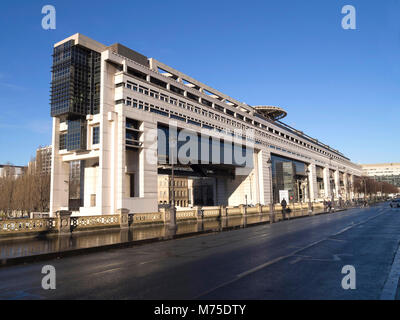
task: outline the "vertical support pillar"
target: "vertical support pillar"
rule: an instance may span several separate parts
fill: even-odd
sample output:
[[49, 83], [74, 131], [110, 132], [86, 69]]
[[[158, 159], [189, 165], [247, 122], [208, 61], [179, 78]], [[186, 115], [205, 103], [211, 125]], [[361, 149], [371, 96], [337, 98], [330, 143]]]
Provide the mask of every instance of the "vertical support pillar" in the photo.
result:
[[352, 173], [350, 176], [350, 200], [354, 200], [355, 197], [354, 192], [354, 176]]
[[63, 208], [68, 208], [69, 190], [69, 163], [63, 162], [62, 157], [59, 152], [59, 146], [60, 122], [58, 118], [53, 118], [52, 139], [52, 160], [51, 167], [50, 208], [50, 212], [49, 216], [54, 217], [57, 211], [61, 210]]
[[327, 167], [326, 166], [323, 170], [323, 174], [324, 190], [324, 198], [327, 199], [331, 197], [330, 182], [329, 168]]
[[117, 214], [119, 215], [120, 223], [120, 227], [121, 229], [125, 229], [129, 227], [129, 222], [128, 217], [129, 213], [129, 209], [123, 208], [117, 210]]
[[344, 188], [345, 192], [345, 197], [344, 197], [346, 201], [349, 200], [349, 194], [348, 185], [349, 181], [348, 179], [348, 175], [349, 174], [345, 173], [343, 175]]
[[340, 183], [340, 181], [339, 170], [335, 170], [334, 174], [335, 190], [335, 196], [338, 200], [339, 199]]
[[267, 205], [271, 203], [272, 195], [272, 180], [270, 164], [267, 162], [270, 158], [270, 153], [264, 150], [260, 150], [258, 153], [257, 161], [258, 160], [257, 166], [258, 172], [256, 176], [258, 181], [259, 189], [259, 203], [263, 205]]
[[60, 210], [56, 212], [57, 222], [57, 230], [60, 235], [69, 235], [71, 231], [71, 211], [65, 210]]
[[308, 180], [310, 184], [310, 195], [308, 195], [310, 198], [311, 202], [314, 202], [318, 197], [318, 193], [316, 169], [316, 165], [314, 164], [310, 164], [309, 167], [309, 171]]

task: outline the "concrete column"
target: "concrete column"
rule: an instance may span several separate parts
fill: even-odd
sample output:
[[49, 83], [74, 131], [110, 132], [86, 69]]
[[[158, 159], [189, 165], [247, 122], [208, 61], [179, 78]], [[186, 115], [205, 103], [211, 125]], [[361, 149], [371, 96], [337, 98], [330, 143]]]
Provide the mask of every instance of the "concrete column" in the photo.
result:
[[348, 182], [348, 177], [347, 173], [344, 173], [343, 175], [344, 189], [345, 191], [344, 200], [349, 200], [350, 196], [349, 198]]
[[349, 190], [350, 195], [350, 199], [353, 200], [354, 198], [354, 175], [351, 174], [349, 177], [350, 181], [350, 192]]
[[52, 141], [52, 153], [51, 176], [50, 209], [50, 217], [54, 217], [57, 211], [64, 209], [68, 209], [69, 187], [69, 163], [62, 161], [62, 157], [59, 152], [59, 136], [60, 132], [59, 130], [60, 122], [58, 118], [53, 118]]
[[340, 185], [340, 181], [339, 170], [335, 170], [334, 174], [335, 190], [335, 197], [338, 198], [339, 198]]
[[126, 166], [125, 134], [125, 130], [126, 124], [125, 117], [122, 110], [118, 110], [118, 114], [115, 114], [115, 118], [112, 124], [112, 129], [114, 133], [114, 138], [113, 147], [114, 153], [112, 156], [114, 159], [112, 163], [115, 165], [111, 167], [112, 173], [112, 195], [113, 193], [111, 204], [111, 212], [115, 212], [117, 208], [125, 208], [125, 203], [124, 205], [123, 200], [126, 196], [126, 174], [125, 170]]
[[264, 150], [260, 150], [257, 154], [257, 158], [258, 162], [257, 167], [257, 173], [256, 177], [258, 181], [259, 191], [259, 203], [262, 205], [266, 205], [270, 204], [271, 200], [272, 192], [272, 180], [270, 164], [267, 162], [270, 157], [270, 153]]
[[317, 174], [316, 176], [316, 165], [314, 164], [310, 164], [308, 167], [309, 171], [308, 180], [310, 184], [310, 194], [309, 196], [312, 202], [316, 200], [318, 197]]
[[96, 203], [96, 211], [99, 214], [115, 214], [115, 205], [112, 209], [111, 203], [114, 203], [115, 177], [113, 168], [116, 168], [116, 158], [115, 139], [116, 141], [115, 125], [113, 124], [116, 120], [114, 97], [114, 86], [113, 82], [114, 76], [114, 68], [110, 67], [106, 62], [102, 60], [101, 73], [101, 82], [100, 103], [102, 110], [100, 114], [100, 138], [99, 173], [97, 182]]
[[258, 157], [258, 153], [259, 151], [254, 150], [253, 159], [254, 168], [251, 174], [252, 174], [251, 185], [252, 183], [252, 198], [251, 200], [252, 204], [259, 204], [260, 202], [260, 185], [259, 172], [260, 172], [259, 168]]
[[326, 199], [331, 197], [330, 183], [329, 168], [327, 167], [323, 169], [323, 173], [324, 191], [324, 198]]

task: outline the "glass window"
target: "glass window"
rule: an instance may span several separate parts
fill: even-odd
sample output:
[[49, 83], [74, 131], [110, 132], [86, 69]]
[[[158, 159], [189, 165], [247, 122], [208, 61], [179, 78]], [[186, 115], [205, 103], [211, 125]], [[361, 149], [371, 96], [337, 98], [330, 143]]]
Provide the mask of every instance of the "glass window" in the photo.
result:
[[93, 136], [92, 143], [94, 144], [98, 144], [100, 141], [100, 137], [99, 126], [95, 126], [97, 127], [93, 127]]

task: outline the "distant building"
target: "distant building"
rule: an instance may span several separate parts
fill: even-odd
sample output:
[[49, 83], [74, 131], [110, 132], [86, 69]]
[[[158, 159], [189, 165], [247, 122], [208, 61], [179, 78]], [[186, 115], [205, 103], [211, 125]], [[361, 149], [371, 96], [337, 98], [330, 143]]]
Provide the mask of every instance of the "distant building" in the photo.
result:
[[39, 169], [41, 173], [50, 174], [51, 172], [51, 165], [52, 151], [52, 147], [51, 145], [49, 146], [41, 147], [37, 149], [36, 154], [36, 166], [39, 166], [38, 170]]
[[24, 174], [27, 168], [28, 167], [22, 166], [17, 166], [5, 164], [0, 164], [0, 176], [1, 178], [8, 177], [13, 177], [16, 179]]
[[28, 172], [32, 174], [34, 169], [38, 169], [40, 173], [45, 174], [51, 174], [51, 165], [52, 151], [52, 147], [51, 145], [49, 146], [39, 147], [36, 151], [36, 158], [28, 163]]
[[[187, 207], [189, 203], [189, 199], [188, 178], [186, 177], [175, 177], [174, 180], [175, 187], [174, 188], [175, 198], [175, 202], [176, 206]], [[172, 181], [171, 176], [167, 175], [158, 175], [158, 200], [159, 204], [170, 204], [172, 201]]]
[[400, 188], [400, 163], [386, 163], [382, 164], [361, 164], [362, 170], [364, 175], [371, 177], [373, 177], [376, 181], [385, 182], [389, 183], [396, 186]]

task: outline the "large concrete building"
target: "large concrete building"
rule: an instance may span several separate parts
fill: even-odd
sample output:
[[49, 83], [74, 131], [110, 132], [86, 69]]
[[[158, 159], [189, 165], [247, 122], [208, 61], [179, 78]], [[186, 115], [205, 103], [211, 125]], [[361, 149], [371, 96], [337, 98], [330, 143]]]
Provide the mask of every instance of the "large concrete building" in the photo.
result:
[[[353, 196], [351, 188], [354, 176], [361, 176], [361, 168], [338, 151], [279, 121], [287, 114], [282, 108], [267, 106], [251, 106], [236, 100], [152, 58], [147, 57], [119, 44], [106, 46], [78, 33], [54, 45], [51, 98], [51, 114], [53, 118], [51, 188], [51, 216], [58, 210], [71, 209], [74, 215], [90, 215], [115, 214], [118, 209], [126, 208], [133, 212], [153, 212], [158, 210], [159, 201], [158, 176], [170, 175], [172, 162], [176, 176], [188, 178], [189, 202], [194, 200], [209, 205], [267, 204], [279, 201], [280, 190], [287, 190], [294, 201], [319, 200], [329, 197], [348, 199]], [[181, 157], [189, 151], [184, 141], [198, 141], [200, 146], [196, 149], [189, 148], [190, 157]]]
[[52, 146], [42, 146], [44, 147], [39, 147], [36, 151], [36, 155], [35, 159], [29, 162], [28, 165], [28, 172], [33, 172], [33, 170], [38, 170], [39, 173], [43, 174], [50, 175], [51, 171], [52, 148]]
[[381, 164], [362, 164], [361, 166], [363, 174], [367, 176], [372, 177], [377, 181], [389, 183], [400, 188], [400, 163], [385, 163]]

